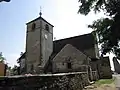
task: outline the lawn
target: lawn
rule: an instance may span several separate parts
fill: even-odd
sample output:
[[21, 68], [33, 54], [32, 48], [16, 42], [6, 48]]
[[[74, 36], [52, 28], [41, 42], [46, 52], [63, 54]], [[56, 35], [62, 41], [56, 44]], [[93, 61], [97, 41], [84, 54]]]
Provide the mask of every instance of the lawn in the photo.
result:
[[112, 79], [102, 79], [95, 82], [95, 84], [99, 86], [105, 84], [110, 84], [114, 82], [114, 78]]

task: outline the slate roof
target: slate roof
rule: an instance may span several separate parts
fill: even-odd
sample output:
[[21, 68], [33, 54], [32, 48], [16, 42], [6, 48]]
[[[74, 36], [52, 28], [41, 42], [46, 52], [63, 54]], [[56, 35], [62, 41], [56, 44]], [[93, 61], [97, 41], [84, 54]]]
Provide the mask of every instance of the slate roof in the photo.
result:
[[55, 27], [53, 25], [48, 22], [48, 21], [41, 17], [39, 17], [35, 19], [25, 24], [27, 24], [31, 23], [39, 19], [43, 20], [44, 21], [53, 27]]
[[18, 58], [17, 62], [20, 63], [20, 60], [25, 58], [26, 54], [26, 52], [25, 52]]
[[86, 34], [78, 36], [67, 38], [59, 40], [54, 41], [53, 44], [53, 54], [51, 55], [54, 55], [58, 53], [66, 44], [70, 44], [77, 48], [78, 50], [83, 51], [87, 49], [89, 49], [93, 47], [94, 47], [95, 42], [95, 38], [92, 33], [88, 33], [90, 34]]

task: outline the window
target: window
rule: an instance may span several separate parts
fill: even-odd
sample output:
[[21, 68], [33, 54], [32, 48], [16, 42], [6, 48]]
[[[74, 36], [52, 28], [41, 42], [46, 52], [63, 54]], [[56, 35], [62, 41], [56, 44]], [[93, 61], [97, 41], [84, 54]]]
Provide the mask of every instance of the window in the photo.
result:
[[36, 27], [36, 24], [34, 22], [32, 25], [32, 31], [34, 31]]
[[67, 64], [68, 69], [71, 69], [72, 67], [71, 63], [69, 61]]
[[45, 30], [49, 31], [49, 27], [46, 23], [45, 28]]

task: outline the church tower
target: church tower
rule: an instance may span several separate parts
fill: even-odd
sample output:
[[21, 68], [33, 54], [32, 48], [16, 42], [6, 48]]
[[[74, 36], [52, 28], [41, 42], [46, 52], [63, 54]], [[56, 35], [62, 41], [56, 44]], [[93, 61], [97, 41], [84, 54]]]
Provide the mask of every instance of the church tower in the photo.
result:
[[43, 14], [40, 12], [40, 16], [37, 18], [27, 23], [26, 44], [26, 65], [27, 73], [40, 73], [44, 71], [45, 65], [46, 65], [53, 50], [53, 27], [55, 27], [43, 18], [42, 17], [41, 15]]

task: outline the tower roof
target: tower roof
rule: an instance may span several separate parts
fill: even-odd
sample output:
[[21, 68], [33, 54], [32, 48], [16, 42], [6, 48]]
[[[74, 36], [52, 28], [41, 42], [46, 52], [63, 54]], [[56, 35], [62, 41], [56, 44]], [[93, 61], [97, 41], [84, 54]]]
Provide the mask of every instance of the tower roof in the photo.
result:
[[95, 37], [91, 34], [93, 33], [89, 33], [87, 34], [81, 35], [68, 38], [57, 40], [56, 39], [53, 43], [54, 47], [53, 52], [58, 53], [66, 44], [70, 44], [77, 48], [78, 50], [83, 51], [87, 49], [89, 49], [93, 47], [94, 47], [94, 46], [96, 42], [95, 41]]
[[40, 8], [40, 14], [39, 12], [40, 18], [42, 16], [41, 7]]
[[37, 18], [27, 23], [26, 24], [26, 25], [31, 23], [39, 19], [43, 20], [44, 21], [53, 27], [55, 27], [46, 20], [40, 16], [40, 17]]

